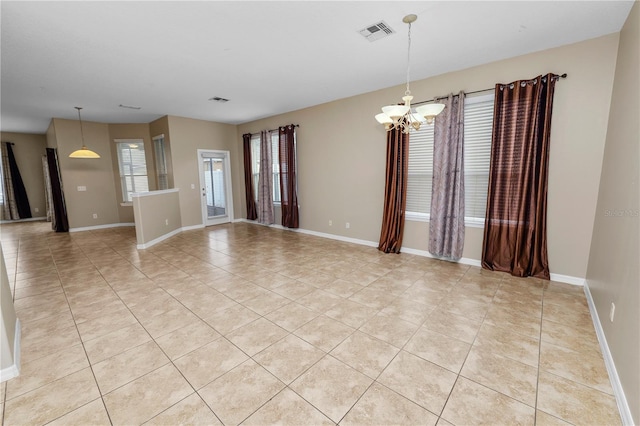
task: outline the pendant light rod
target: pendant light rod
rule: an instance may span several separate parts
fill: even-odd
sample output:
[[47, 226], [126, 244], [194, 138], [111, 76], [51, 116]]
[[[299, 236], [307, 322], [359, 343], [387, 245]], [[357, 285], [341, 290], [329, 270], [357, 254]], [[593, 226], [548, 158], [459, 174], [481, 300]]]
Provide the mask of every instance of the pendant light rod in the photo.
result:
[[81, 115], [80, 110], [81, 112], [82, 107], [76, 107], [78, 106], [73, 108], [77, 109], [80, 125], [81, 134], [82, 146], [83, 149], [86, 149], [86, 145], [84, 139], [82, 122]]
[[81, 149], [75, 151], [69, 154], [69, 158], [93, 159], [101, 158], [99, 154], [87, 148], [85, 143], [81, 115], [80, 110], [81, 112], [82, 107], [77, 107], [77, 106], [73, 108], [75, 108], [78, 112], [79, 121], [81, 133], [82, 146]]

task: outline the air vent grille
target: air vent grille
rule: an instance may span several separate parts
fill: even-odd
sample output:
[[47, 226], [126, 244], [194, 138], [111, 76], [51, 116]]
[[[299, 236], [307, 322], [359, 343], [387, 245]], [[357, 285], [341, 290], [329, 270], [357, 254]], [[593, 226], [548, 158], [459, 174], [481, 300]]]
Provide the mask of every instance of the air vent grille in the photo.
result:
[[383, 21], [380, 22], [370, 25], [363, 29], [359, 31], [361, 35], [371, 42], [378, 40], [396, 32]]

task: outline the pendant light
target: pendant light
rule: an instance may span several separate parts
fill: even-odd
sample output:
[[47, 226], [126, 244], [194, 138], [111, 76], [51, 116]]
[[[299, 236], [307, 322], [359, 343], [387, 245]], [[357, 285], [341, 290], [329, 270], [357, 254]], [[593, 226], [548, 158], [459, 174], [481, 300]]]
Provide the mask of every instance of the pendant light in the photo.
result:
[[87, 148], [84, 141], [82, 122], [80, 113], [81, 107], [74, 107], [78, 112], [80, 127], [82, 142], [82, 148], [73, 152], [69, 156], [69, 158], [90, 159], [96, 159], [101, 158], [99, 154]]
[[424, 105], [417, 107], [415, 113], [411, 111], [411, 101], [413, 98], [410, 91], [410, 61], [411, 39], [411, 24], [417, 20], [417, 16], [414, 13], [403, 17], [403, 22], [408, 24], [408, 41], [407, 64], [407, 78], [405, 96], [402, 98], [405, 104], [394, 105], [390, 105], [382, 107], [382, 113], [377, 114], [375, 117], [378, 122], [384, 125], [386, 130], [400, 129], [404, 133], [409, 133], [411, 129], [419, 130], [421, 123], [433, 124], [435, 117], [445, 108], [444, 104], [435, 103]]

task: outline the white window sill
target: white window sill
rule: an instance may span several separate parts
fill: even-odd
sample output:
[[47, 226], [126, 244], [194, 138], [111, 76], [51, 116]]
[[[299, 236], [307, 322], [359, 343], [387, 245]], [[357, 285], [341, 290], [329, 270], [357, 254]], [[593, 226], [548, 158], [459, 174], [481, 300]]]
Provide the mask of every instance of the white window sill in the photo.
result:
[[[421, 222], [430, 222], [430, 215], [425, 213], [409, 212], [405, 212], [405, 219], [410, 221]], [[484, 228], [485, 219], [481, 218], [465, 218], [465, 226], [475, 228]]]
[[126, 207], [134, 205], [131, 203], [133, 202], [123, 202], [119, 204], [122, 205], [120, 206]]

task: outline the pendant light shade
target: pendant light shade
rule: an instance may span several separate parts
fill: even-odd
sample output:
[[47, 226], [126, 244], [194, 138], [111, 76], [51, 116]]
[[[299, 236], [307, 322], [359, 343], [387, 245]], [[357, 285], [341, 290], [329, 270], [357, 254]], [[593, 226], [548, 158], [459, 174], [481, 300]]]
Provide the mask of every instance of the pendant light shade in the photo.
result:
[[427, 124], [432, 124], [434, 121], [436, 115], [440, 114], [443, 110], [445, 106], [444, 104], [435, 103], [433, 104], [428, 104], [419, 106], [416, 108], [416, 112], [419, 116], [423, 116], [426, 120]]
[[74, 107], [78, 112], [81, 133], [82, 145], [81, 149], [75, 151], [70, 154], [68, 158], [85, 159], [94, 159], [101, 158], [99, 154], [87, 148], [84, 139], [82, 123], [81, 117], [80, 113], [81, 107]]
[[90, 150], [83, 145], [84, 146], [80, 149], [73, 152], [69, 155], [69, 158], [81, 158], [85, 159], [94, 158], [101, 158], [100, 155], [95, 152]]

